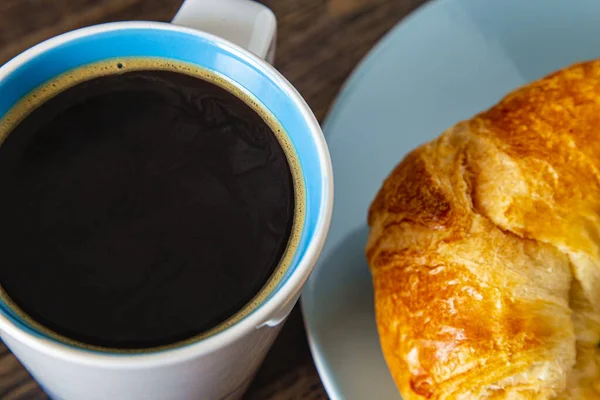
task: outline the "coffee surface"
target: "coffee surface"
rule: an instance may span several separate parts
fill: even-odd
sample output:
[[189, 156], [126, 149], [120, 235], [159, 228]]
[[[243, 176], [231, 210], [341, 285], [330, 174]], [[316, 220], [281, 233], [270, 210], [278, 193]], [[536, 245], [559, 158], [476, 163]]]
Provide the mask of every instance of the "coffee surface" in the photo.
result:
[[92, 345], [114, 348], [135, 349], [162, 346], [193, 337], [221, 323], [242, 308], [260, 291], [280, 261], [290, 237], [294, 214], [294, 189], [289, 164], [275, 135], [261, 117], [241, 100], [215, 84], [173, 71], [135, 71], [95, 78], [65, 90], [38, 107], [14, 128], [0, 148], [0, 282], [8, 296], [35, 321], [64, 336]]

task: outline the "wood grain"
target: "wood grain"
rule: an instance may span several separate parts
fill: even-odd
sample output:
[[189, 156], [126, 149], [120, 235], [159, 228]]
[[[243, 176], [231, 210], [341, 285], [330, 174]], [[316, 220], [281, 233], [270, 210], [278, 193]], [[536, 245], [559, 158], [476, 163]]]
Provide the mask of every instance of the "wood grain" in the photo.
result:
[[[274, 11], [278, 19], [278, 45], [275, 65], [302, 94], [319, 120], [323, 119], [344, 81], [355, 66], [384, 33], [425, 0], [263, 0]], [[120, 20], [147, 20], [170, 21], [181, 4], [181, 0], [1, 0], [0, 5], [0, 65], [30, 46], [58, 34], [87, 25]], [[302, 400], [318, 400], [327, 398], [310, 355], [300, 311], [296, 306], [245, 398], [253, 400], [297, 399]], [[4, 345], [0, 345], [0, 400], [39, 400], [48, 398]]]

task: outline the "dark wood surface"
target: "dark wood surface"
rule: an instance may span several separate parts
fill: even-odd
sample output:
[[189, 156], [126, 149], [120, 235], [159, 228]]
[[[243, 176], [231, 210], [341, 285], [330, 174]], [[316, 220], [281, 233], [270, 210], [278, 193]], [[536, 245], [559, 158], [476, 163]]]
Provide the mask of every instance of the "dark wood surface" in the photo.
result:
[[[302, 94], [318, 118], [322, 120], [344, 81], [356, 65], [383, 34], [425, 0], [263, 0], [275, 13], [278, 19], [278, 45], [275, 65]], [[0, 0], [0, 65], [27, 48], [45, 39], [76, 28], [103, 22], [123, 20], [147, 20], [170, 21], [183, 0]], [[314, 400], [327, 398], [315, 368], [309, 351], [300, 309], [296, 306], [247, 394], [246, 399], [291, 399]], [[0, 400], [19, 400], [48, 399], [9, 351], [0, 343]]]

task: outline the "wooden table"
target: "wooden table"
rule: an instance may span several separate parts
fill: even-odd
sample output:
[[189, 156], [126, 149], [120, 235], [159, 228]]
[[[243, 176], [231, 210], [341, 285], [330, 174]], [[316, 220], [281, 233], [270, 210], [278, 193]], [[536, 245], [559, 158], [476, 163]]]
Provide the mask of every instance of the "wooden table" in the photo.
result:
[[[302, 94], [318, 118], [322, 120], [341, 86], [351, 71], [377, 40], [397, 22], [426, 0], [263, 0], [277, 15], [279, 27], [276, 66]], [[103, 22], [122, 20], [147, 20], [170, 21], [183, 0], [0, 0], [0, 65], [23, 50], [49, 37], [80, 27]], [[314, 400], [327, 398], [313, 363], [308, 347], [300, 310], [298, 305], [293, 312], [247, 394], [247, 399], [293, 399]], [[48, 399], [46, 396], [10, 352], [0, 343], [0, 400]]]

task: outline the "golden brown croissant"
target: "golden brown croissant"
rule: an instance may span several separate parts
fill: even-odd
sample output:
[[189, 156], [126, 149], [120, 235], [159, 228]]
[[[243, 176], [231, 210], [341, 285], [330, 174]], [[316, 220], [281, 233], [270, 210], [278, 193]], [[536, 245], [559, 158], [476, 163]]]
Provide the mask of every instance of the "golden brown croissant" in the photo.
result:
[[572, 66], [512, 92], [491, 109], [453, 127], [439, 137], [408, 154], [384, 182], [369, 211], [370, 236], [366, 247], [375, 291], [376, 316], [381, 343], [388, 366], [405, 400], [422, 399], [600, 399], [600, 60]]

